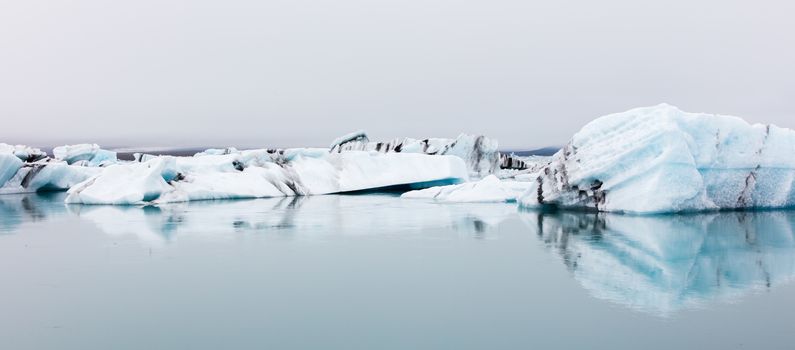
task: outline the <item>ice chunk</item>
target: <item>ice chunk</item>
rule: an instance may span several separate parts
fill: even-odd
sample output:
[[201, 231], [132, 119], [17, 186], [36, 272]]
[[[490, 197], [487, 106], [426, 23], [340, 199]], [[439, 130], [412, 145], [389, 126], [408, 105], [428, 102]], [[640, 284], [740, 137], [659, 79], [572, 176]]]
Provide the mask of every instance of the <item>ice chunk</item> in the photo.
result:
[[236, 153], [239, 151], [234, 147], [229, 147], [225, 148], [212, 148], [195, 154], [194, 156], [199, 157], [197, 156], [214, 155], [224, 155], [229, 154]]
[[451, 156], [431, 156], [419, 154], [405, 154], [368, 152], [320, 153], [311, 150], [299, 151], [251, 150], [222, 155], [206, 155], [195, 157], [155, 157], [142, 163], [130, 163], [108, 166], [98, 175], [70, 189], [66, 202], [90, 204], [135, 204], [175, 202], [196, 200], [271, 197], [337, 193], [380, 188], [392, 186], [438, 182], [456, 183], [468, 180], [466, 166], [460, 158]]
[[159, 198], [162, 194], [175, 190], [169, 183], [178, 176], [174, 157], [164, 156], [155, 158], [143, 163], [131, 163], [111, 165], [103, 169], [101, 173], [85, 181], [74, 186], [68, 190], [67, 203], [99, 204], [139, 204]]
[[99, 145], [95, 144], [78, 144], [76, 145], [69, 145], [57, 147], [53, 149], [53, 154], [56, 160], [64, 161], [71, 165], [98, 166], [115, 163], [117, 160], [116, 152], [101, 149]]
[[83, 181], [91, 175], [93, 171], [73, 168], [64, 163], [47, 158], [45, 153], [38, 149], [25, 146], [0, 144], [0, 194], [23, 193], [34, 192], [44, 190], [64, 190], [75, 184]]
[[522, 206], [550, 205], [620, 212], [651, 213], [694, 211], [727, 208], [775, 208], [795, 205], [793, 186], [795, 169], [795, 131], [770, 125], [751, 125], [737, 117], [703, 114], [687, 113], [669, 105], [663, 104], [610, 115], [594, 120], [577, 133], [569, 143], [535, 174], [534, 185], [519, 199]]
[[478, 181], [453, 185], [432, 187], [425, 189], [406, 192], [400, 197], [407, 198], [412, 198], [431, 199], [446, 202], [511, 202], [515, 200], [533, 184], [529, 182], [522, 182], [510, 180], [501, 180], [494, 175], [490, 175]]
[[14, 176], [4, 183], [0, 188], [0, 194], [19, 193], [29, 193], [41, 191], [61, 191], [66, 190], [79, 183], [98, 173], [101, 169], [94, 167], [86, 167], [69, 165], [64, 162], [48, 159], [31, 163], [26, 163], [18, 169]]
[[24, 162], [33, 162], [47, 157], [46, 153], [39, 149], [22, 145], [11, 145], [3, 143], [0, 143], [0, 154], [10, 154], [15, 156]]
[[3, 152], [8, 150], [0, 149], [0, 187], [2, 187], [6, 182], [12, 178], [23, 165], [23, 161], [19, 159], [16, 155], [10, 152]]

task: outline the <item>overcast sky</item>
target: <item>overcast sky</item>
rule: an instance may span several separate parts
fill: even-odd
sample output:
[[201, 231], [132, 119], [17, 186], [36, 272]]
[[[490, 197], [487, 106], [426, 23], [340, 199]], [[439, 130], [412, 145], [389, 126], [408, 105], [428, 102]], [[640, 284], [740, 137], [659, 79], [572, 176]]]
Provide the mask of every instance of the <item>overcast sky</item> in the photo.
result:
[[0, 141], [41, 145], [89, 141], [110, 145], [220, 146], [325, 146], [338, 135], [365, 128], [373, 140], [402, 136], [425, 137], [455, 137], [459, 132], [478, 133], [497, 138], [505, 149], [564, 144], [582, 125], [597, 116], [666, 101], [688, 111], [738, 115], [750, 120], [795, 128], [795, 1], [648, 1], [402, 0], [392, 1], [320, 0], [130, 1], [0, 0]]

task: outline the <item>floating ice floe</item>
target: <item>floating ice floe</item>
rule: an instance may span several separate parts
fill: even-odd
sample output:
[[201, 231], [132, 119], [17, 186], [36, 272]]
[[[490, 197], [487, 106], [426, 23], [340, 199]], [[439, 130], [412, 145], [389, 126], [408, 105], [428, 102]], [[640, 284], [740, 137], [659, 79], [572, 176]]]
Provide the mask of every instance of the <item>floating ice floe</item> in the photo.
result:
[[584, 208], [605, 211], [640, 213], [656, 213], [745, 208], [777, 208], [795, 205], [793, 182], [795, 178], [795, 131], [770, 125], [751, 125], [737, 117], [706, 114], [686, 113], [673, 106], [663, 104], [654, 107], [640, 108], [599, 118], [588, 124], [572, 138], [570, 142], [533, 176], [533, 185], [520, 199], [520, 205], [527, 207], [547, 205], [570, 208]]
[[500, 180], [496, 175], [490, 175], [478, 181], [454, 185], [440, 186], [406, 192], [400, 196], [404, 198], [427, 199], [431, 199], [443, 202], [510, 202], [514, 201], [532, 185], [532, 183], [509, 180]]
[[137, 204], [179, 202], [196, 200], [254, 198], [325, 194], [375, 189], [393, 186], [404, 185], [420, 188], [435, 184], [447, 184], [468, 181], [467, 168], [462, 159], [454, 156], [432, 156], [421, 154], [382, 153], [363, 151], [354, 151], [339, 153], [329, 153], [327, 149], [264, 150], [237, 151], [227, 154], [204, 154], [192, 157], [177, 157], [161, 156], [139, 163], [135, 162], [108, 166], [99, 174], [71, 188], [66, 199], [67, 203], [98, 204]]

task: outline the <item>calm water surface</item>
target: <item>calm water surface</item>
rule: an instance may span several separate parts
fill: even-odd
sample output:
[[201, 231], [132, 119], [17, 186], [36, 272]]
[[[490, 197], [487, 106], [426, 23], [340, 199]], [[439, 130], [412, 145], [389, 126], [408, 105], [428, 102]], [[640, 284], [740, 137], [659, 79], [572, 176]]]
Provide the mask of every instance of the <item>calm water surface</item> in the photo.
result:
[[656, 349], [686, 348], [792, 349], [795, 342], [795, 211], [741, 212], [649, 217], [578, 213], [520, 212], [510, 204], [440, 204], [385, 195], [327, 196], [179, 204], [160, 207], [64, 206], [63, 195], [0, 195], [0, 349], [512, 349], [523, 348]]

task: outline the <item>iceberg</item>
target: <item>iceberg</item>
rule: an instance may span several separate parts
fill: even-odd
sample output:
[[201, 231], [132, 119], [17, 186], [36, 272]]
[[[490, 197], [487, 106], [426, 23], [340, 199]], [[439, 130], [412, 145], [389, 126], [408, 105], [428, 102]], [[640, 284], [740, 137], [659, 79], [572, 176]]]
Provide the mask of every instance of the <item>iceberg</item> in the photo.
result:
[[456, 139], [436, 138], [417, 139], [409, 138], [397, 138], [387, 142], [371, 142], [365, 132], [360, 130], [335, 139], [328, 150], [332, 153], [340, 153], [350, 151], [372, 151], [384, 153], [418, 153], [430, 155], [450, 155], [459, 157], [465, 161], [472, 177], [481, 178], [496, 172], [501, 168], [524, 169], [525, 163], [513, 156], [501, 154], [498, 150], [498, 142], [480, 135], [461, 134]]
[[0, 194], [23, 193], [29, 193], [43, 191], [61, 191], [66, 190], [98, 173], [100, 168], [73, 166], [60, 162], [48, 159], [31, 163], [26, 163], [17, 170], [15, 174], [0, 187]]
[[10, 149], [6, 149], [0, 148], [0, 187], [13, 177], [22, 166], [24, 164]]
[[116, 152], [101, 149], [99, 145], [95, 144], [79, 144], [75, 145], [69, 145], [57, 147], [53, 149], [53, 154], [55, 159], [65, 162], [70, 165], [99, 166], [116, 163], [117, 161], [117, 157]]
[[24, 162], [33, 162], [47, 157], [47, 154], [41, 150], [37, 148], [30, 147], [23, 145], [11, 145], [3, 143], [0, 143], [0, 154], [12, 155]]
[[383, 188], [402, 185], [419, 188], [440, 184], [464, 182], [468, 180], [467, 167], [461, 158], [453, 156], [432, 156], [421, 154], [384, 153], [364, 151], [351, 151], [339, 153], [329, 153], [328, 149], [295, 149], [283, 150], [261, 149], [259, 150], [235, 151], [228, 154], [215, 154], [208, 152], [191, 157], [157, 156], [145, 161], [116, 164], [105, 167], [100, 173], [69, 189], [66, 202], [86, 204], [157, 204], [198, 200], [276, 197], [340, 193]]
[[65, 190], [99, 172], [96, 168], [77, 166], [72, 166], [63, 161], [59, 161], [48, 157], [46, 153], [38, 149], [20, 145], [13, 146], [5, 144], [0, 144], [0, 194], [27, 193], [40, 191]]
[[608, 115], [592, 121], [575, 134], [571, 141], [532, 176], [533, 186], [520, 197], [519, 202], [522, 207], [550, 206], [643, 214], [750, 208], [781, 208], [795, 205], [795, 192], [792, 187], [795, 177], [795, 131], [770, 125], [752, 125], [737, 117], [684, 112], [673, 106], [662, 104], [657, 106], [633, 109], [626, 112]]
[[480, 180], [467, 183], [443, 186], [438, 186], [425, 189], [410, 191], [401, 195], [402, 198], [429, 199], [442, 202], [514, 202], [520, 196], [529, 189], [532, 183], [526, 182], [507, 180], [500, 180], [496, 175], [490, 175]]
[[21, 145], [11, 145], [3, 143], [0, 143], [0, 193], [3, 193], [3, 188], [7, 182], [13, 178], [17, 173], [27, 163], [31, 163], [47, 157], [46, 154], [39, 149]]

